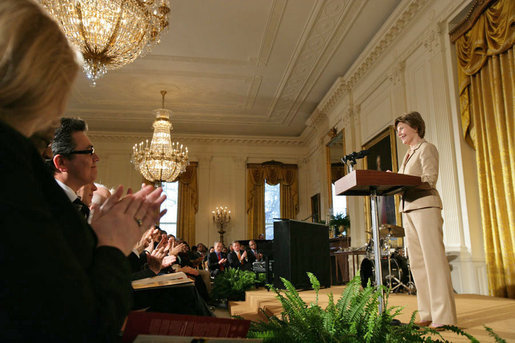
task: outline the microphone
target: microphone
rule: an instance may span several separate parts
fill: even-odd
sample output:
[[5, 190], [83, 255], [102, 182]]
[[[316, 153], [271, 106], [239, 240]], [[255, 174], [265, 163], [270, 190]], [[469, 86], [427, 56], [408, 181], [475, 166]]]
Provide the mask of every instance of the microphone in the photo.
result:
[[369, 150], [361, 150], [363, 151], [356, 152], [352, 152], [352, 153], [345, 156], [340, 160], [345, 164], [350, 161], [352, 164], [356, 164], [356, 160], [359, 159], [363, 158], [369, 154]]
[[363, 150], [359, 152], [358, 151], [356, 159], [358, 159], [363, 158], [369, 154], [369, 150]]
[[[353, 168], [356, 163], [356, 160], [359, 159], [363, 158], [369, 154], [369, 150], [361, 150], [363, 151], [356, 152], [352, 152], [352, 153], [347, 155], [342, 158], [341, 159], [342, 162], [347, 165], [348, 171], [349, 173], [353, 171]], [[348, 165], [347, 162], [351, 162]]]

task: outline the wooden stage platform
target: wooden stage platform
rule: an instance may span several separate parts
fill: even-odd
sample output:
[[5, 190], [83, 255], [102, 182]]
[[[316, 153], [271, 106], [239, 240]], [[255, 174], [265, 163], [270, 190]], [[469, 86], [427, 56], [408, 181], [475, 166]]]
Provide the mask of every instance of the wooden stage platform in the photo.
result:
[[[515, 300], [510, 299], [468, 294], [457, 294], [456, 303], [458, 318], [458, 326], [474, 336], [481, 342], [494, 342], [483, 327], [485, 325], [491, 328], [508, 342], [515, 342]], [[280, 315], [282, 307], [273, 292], [268, 292], [265, 288], [246, 292], [246, 302], [230, 302], [230, 315], [238, 315], [253, 321], [260, 321], [265, 319], [258, 309], [261, 308], [268, 314]], [[391, 294], [389, 298], [389, 306], [404, 306], [405, 308], [398, 319], [404, 322], [408, 322], [412, 314], [417, 308], [416, 296], [404, 294]], [[342, 293], [345, 286], [334, 286], [330, 288], [320, 290], [319, 303], [324, 308], [328, 302], [327, 293], [333, 293], [336, 301]], [[446, 332], [442, 332], [443, 337], [453, 342], [470, 342], [465, 337]], [[313, 291], [301, 291], [300, 295], [308, 304], [316, 299]]]

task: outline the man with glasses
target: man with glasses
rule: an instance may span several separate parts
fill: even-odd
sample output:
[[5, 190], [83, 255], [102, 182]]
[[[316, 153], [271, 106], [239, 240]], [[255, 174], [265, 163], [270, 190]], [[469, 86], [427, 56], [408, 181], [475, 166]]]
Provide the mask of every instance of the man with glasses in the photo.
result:
[[66, 194], [70, 200], [87, 219], [89, 212], [86, 205], [83, 204], [77, 195], [77, 191], [84, 186], [93, 183], [97, 176], [96, 162], [100, 160], [96, 154], [92, 144], [86, 134], [87, 128], [86, 124], [82, 119], [68, 118], [61, 118], [61, 124], [56, 130], [52, 144], [53, 162], [55, 168], [54, 177]]

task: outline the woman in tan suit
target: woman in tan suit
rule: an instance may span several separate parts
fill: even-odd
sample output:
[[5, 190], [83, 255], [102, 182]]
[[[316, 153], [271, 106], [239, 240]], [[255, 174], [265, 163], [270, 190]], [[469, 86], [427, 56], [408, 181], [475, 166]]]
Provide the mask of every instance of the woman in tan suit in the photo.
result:
[[417, 289], [417, 297], [420, 320], [417, 324], [421, 326], [430, 326], [436, 328], [446, 325], [456, 324], [456, 312], [449, 266], [445, 253], [442, 228], [443, 222], [441, 213], [442, 203], [438, 192], [435, 188], [438, 177], [438, 151], [434, 145], [424, 140], [425, 130], [425, 124], [419, 112], [411, 112], [395, 119], [395, 129], [403, 144], [409, 145], [409, 150], [406, 154], [399, 172], [405, 174], [420, 176], [423, 183], [419, 186], [405, 191], [402, 197], [401, 209], [406, 235], [406, 240], [412, 272]]

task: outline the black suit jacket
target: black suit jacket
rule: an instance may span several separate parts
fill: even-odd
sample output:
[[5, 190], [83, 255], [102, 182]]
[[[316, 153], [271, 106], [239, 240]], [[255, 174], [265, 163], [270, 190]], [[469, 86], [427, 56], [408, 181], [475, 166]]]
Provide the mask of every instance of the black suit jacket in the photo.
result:
[[3, 270], [0, 276], [0, 341], [114, 341], [130, 307], [131, 292], [129, 263], [121, 251], [112, 247], [97, 247], [97, 238], [92, 229], [74, 207], [45, 166], [40, 156], [29, 140], [0, 120], [0, 228], [1, 232], [0, 249], [0, 264]]
[[[228, 262], [230, 267], [235, 268], [239, 268], [241, 269], [248, 270], [252, 269], [252, 264], [256, 259], [253, 253], [249, 250], [247, 254], [246, 258], [241, 261], [239, 260], [236, 252], [232, 251], [228, 254]], [[244, 250], [240, 250], [240, 255], [243, 254]]]
[[[218, 257], [216, 253], [217, 252], [213, 252], [208, 255], [208, 268], [210, 272], [214, 272], [216, 270], [220, 270], [220, 265], [218, 262]], [[227, 258], [227, 256], [226, 254], [222, 252], [221, 254], [222, 258]], [[227, 261], [224, 265], [225, 269], [227, 266]]]

